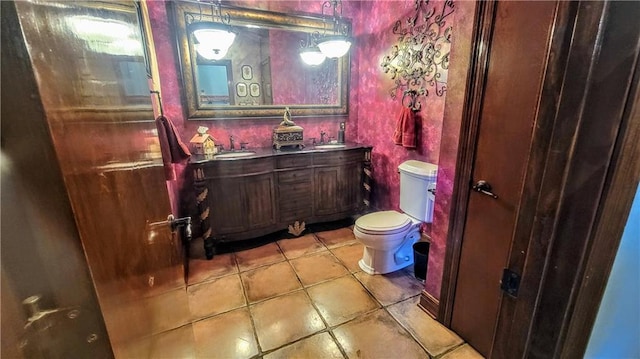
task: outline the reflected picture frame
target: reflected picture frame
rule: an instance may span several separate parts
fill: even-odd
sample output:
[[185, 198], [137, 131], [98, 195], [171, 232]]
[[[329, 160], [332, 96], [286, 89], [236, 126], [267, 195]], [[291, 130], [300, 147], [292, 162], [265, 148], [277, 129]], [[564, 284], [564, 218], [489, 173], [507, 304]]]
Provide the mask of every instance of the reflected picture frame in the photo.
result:
[[246, 97], [247, 95], [247, 85], [244, 83], [237, 83], [236, 86], [236, 95], [239, 97]]
[[251, 83], [249, 87], [249, 92], [252, 97], [260, 97], [260, 85], [257, 83]]
[[253, 78], [253, 76], [252, 67], [248, 65], [243, 65], [241, 68], [242, 78], [245, 80], [252, 80]]

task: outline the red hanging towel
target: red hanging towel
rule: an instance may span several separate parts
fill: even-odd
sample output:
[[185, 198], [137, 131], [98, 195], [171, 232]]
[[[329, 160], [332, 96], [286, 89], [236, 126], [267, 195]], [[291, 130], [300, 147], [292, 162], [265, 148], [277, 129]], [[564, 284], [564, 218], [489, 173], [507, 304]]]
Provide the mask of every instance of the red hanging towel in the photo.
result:
[[396, 128], [394, 132], [393, 138], [394, 144], [401, 145], [406, 148], [416, 148], [416, 119], [414, 111], [412, 109], [403, 106], [401, 110], [397, 121]]
[[188, 148], [180, 139], [172, 122], [164, 116], [159, 116], [156, 120], [156, 125], [157, 127], [164, 167], [166, 180], [175, 180], [175, 172], [173, 167], [173, 163], [179, 163], [189, 158], [191, 154]]

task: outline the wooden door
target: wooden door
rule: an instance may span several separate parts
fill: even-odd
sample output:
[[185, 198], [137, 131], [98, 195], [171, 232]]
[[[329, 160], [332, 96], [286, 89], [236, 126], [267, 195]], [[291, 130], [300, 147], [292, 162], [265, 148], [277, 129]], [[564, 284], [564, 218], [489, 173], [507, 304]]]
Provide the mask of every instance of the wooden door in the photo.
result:
[[[42, 157], [21, 159], [36, 167], [41, 163], [55, 162], [59, 165], [112, 346], [117, 357], [134, 340], [179, 327], [189, 322], [188, 301], [185, 288], [182, 246], [179, 237], [171, 232], [166, 221], [171, 211], [147, 80], [148, 68], [138, 3], [133, 2], [60, 2], [34, 0], [13, 3], [21, 26], [10, 35], [22, 39], [28, 52], [21, 59], [32, 69], [38, 88], [27, 97], [41, 103], [53, 150]], [[34, 140], [29, 133], [12, 133], [24, 145]], [[65, 266], [68, 260], [63, 256], [56, 258], [58, 265]], [[167, 312], [161, 303], [171, 302], [172, 310]], [[14, 116], [6, 121], [23, 121]]]
[[467, 341], [483, 355], [490, 357], [501, 300], [503, 295], [500, 286], [503, 269], [507, 267], [519, 202], [523, 191], [522, 187], [537, 111], [556, 7], [555, 2], [499, 2], [496, 6], [495, 20], [488, 58], [488, 68], [479, 126], [476, 153], [470, 185], [482, 180], [489, 182], [497, 198], [470, 189], [469, 199], [454, 299], [451, 328]]
[[[27, 50], [20, 36], [20, 28], [15, 8], [11, 2], [1, 2], [2, 17], [1, 42], [2, 65], [1, 150], [0, 154], [1, 172], [1, 263], [0, 294], [1, 342], [0, 358], [68, 358], [77, 357], [108, 358], [113, 356], [107, 333], [82, 247], [59, 165], [53, 156], [54, 148], [43, 113], [43, 106], [36, 95], [38, 91], [29, 61], [25, 61]], [[31, 297], [29, 307], [22, 302]], [[33, 312], [34, 305], [39, 307], [39, 313]]]

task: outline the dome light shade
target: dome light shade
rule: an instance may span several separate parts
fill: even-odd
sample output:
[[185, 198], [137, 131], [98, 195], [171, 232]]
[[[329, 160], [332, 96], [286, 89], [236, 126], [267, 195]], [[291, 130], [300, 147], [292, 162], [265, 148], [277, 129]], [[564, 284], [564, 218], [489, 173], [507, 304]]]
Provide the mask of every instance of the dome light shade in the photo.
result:
[[333, 58], [338, 58], [343, 56], [349, 51], [351, 44], [351, 39], [345, 36], [341, 36], [328, 36], [322, 39], [318, 44], [320, 50], [326, 57]]
[[200, 55], [208, 59], [218, 60], [224, 57], [235, 40], [236, 33], [227, 26], [222, 24], [211, 22], [197, 22], [190, 25], [190, 29], [196, 40], [196, 49]]
[[316, 45], [312, 47], [304, 48], [300, 50], [300, 57], [302, 58], [303, 62], [309, 65], [313, 66], [317, 66], [321, 64], [325, 61], [326, 57], [319, 49]]
[[226, 50], [214, 49], [205, 45], [201, 44], [195, 44], [195, 48], [199, 55], [208, 60], [219, 60], [225, 57], [228, 51], [228, 49]]

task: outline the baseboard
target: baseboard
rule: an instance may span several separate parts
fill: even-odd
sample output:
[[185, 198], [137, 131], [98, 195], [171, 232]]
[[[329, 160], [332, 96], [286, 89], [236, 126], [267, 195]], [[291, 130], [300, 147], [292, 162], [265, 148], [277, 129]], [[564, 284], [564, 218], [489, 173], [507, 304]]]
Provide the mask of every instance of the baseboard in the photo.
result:
[[439, 308], [439, 300], [434, 297], [428, 293], [424, 289], [420, 296], [420, 300], [418, 306], [429, 315], [436, 320], [438, 314]]

